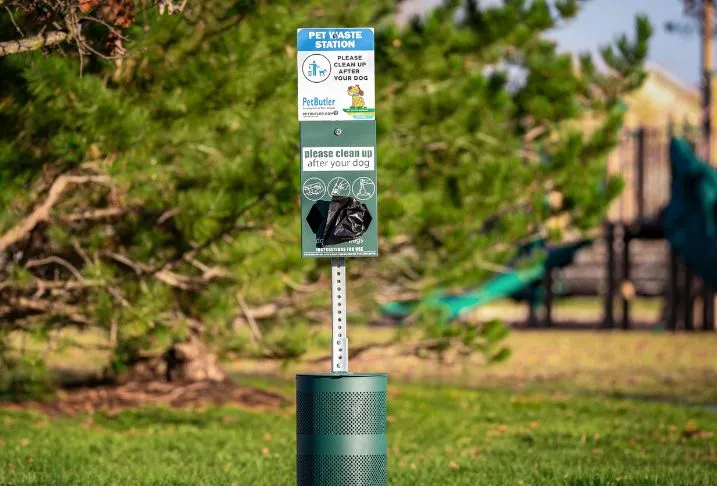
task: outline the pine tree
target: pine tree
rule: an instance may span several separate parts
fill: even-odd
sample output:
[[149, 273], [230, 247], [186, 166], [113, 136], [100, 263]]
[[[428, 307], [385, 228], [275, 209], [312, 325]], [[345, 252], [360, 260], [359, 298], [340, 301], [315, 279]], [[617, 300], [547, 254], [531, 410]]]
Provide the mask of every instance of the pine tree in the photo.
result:
[[124, 44], [127, 29], [134, 24], [139, 14], [155, 7], [160, 14], [181, 14], [188, 3], [188, 0], [177, 3], [172, 0], [35, 0], [0, 0], [3, 13], [0, 17], [0, 57], [41, 50], [66, 54], [70, 49], [77, 53], [81, 62], [87, 56], [98, 56], [106, 59], [119, 58], [124, 55]]
[[[382, 258], [362, 262], [360, 273], [351, 276], [360, 310], [354, 320], [366, 320], [375, 312], [375, 295], [475, 283], [513, 255], [517, 243], [547, 232], [555, 215], [564, 215], [562, 233], [588, 230], [598, 223], [621, 184], [605, 176], [605, 156], [615, 144], [622, 119], [621, 98], [641, 84], [650, 28], [646, 19], [637, 18], [635, 40], [624, 37], [600, 52], [607, 69], [598, 69], [588, 55], [580, 57], [579, 67], [543, 34], [578, 13], [578, 1], [506, 0], [498, 7], [452, 1], [401, 28], [394, 23], [396, 2], [242, 2], [211, 0], [185, 13], [182, 19], [154, 16], [143, 33], [134, 25], [130, 54], [119, 61], [87, 60], [81, 77], [76, 58], [33, 54], [0, 59], [0, 76], [3, 80], [0, 147], [0, 339], [18, 328], [42, 333], [61, 326], [100, 327], [116, 338], [114, 363], [119, 369], [147, 354], [196, 336], [223, 349], [253, 350], [276, 358], [301, 356], [312, 336], [309, 325], [328, 304], [325, 261], [301, 260], [298, 243], [298, 124], [296, 120], [295, 28], [302, 26], [375, 25], [377, 29], [379, 162]], [[232, 328], [249, 322], [258, 345], [251, 347]], [[441, 338], [448, 342], [464, 335], [449, 326]], [[545, 203], [548, 193], [560, 193], [561, 205]]]

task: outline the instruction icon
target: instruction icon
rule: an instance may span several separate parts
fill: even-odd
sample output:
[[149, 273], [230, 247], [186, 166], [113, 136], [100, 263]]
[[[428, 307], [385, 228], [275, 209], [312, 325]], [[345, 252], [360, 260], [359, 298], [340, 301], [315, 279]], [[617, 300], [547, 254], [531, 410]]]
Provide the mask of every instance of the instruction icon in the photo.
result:
[[326, 191], [325, 183], [320, 179], [315, 177], [313, 177], [306, 180], [303, 185], [302, 189], [304, 196], [308, 199], [312, 201], [316, 201], [322, 197]]
[[356, 198], [364, 201], [370, 199], [375, 193], [376, 187], [374, 181], [367, 177], [358, 177], [354, 182], [352, 186], [353, 193]]
[[345, 197], [350, 195], [351, 191], [351, 186], [348, 180], [342, 177], [335, 177], [329, 182], [328, 187], [328, 191], [330, 196], [341, 196]]

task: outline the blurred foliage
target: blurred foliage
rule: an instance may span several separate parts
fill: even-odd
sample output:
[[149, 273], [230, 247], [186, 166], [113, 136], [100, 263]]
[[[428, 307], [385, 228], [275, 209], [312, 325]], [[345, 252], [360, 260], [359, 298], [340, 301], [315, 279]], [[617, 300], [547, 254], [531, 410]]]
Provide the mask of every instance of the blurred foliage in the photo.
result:
[[8, 343], [7, 335], [0, 334], [0, 399], [5, 395], [13, 399], [17, 399], [47, 395], [51, 390], [49, 374], [42, 355], [34, 351], [30, 352], [24, 349], [12, 349]]
[[[36, 53], [0, 59], [0, 239], [45, 200], [62, 175], [75, 177], [52, 206], [49, 216], [3, 250], [0, 245], [0, 325], [9, 330], [50, 329], [66, 325], [101, 326], [115, 339], [115, 366], [120, 369], [141, 354], [162, 349], [193, 332], [219, 347], [243, 345], [248, 354], [262, 350], [292, 358], [305, 352], [306, 322], [326, 322], [326, 261], [302, 260], [299, 251], [295, 28], [309, 26], [376, 25], [382, 256], [350, 274], [357, 288], [369, 282], [374, 292], [354, 298], [374, 310], [373, 298], [428, 291], [436, 286], [461, 286], [486, 278], [486, 263], [499, 264], [511, 259], [517, 243], [548, 233], [557, 238], [589, 230], [599, 222], [621, 183], [606, 177], [605, 159], [617, 140], [625, 95], [640, 85], [651, 30], [646, 18], [637, 17], [635, 34], [600, 50], [602, 69], [587, 54], [575, 61], [544, 35], [578, 13], [579, 1], [505, 0], [501, 5], [450, 1], [401, 27], [395, 23], [396, 2], [210, 0], [193, 3], [179, 16], [161, 17], [151, 10], [126, 31], [133, 40], [127, 56], [112, 63], [98, 57], [85, 61], [81, 76], [77, 58]], [[444, 324], [426, 327], [426, 339], [459, 340], [495, 359], [506, 357], [499, 344], [504, 332], [491, 323], [476, 329]], [[256, 318], [267, 338], [252, 352], [250, 340], [233, 339], [263, 305], [274, 309]], [[559, 207], [544, 204], [547, 192], [563, 194]]]
[[[448, 320], [446, 313], [443, 309], [427, 305], [420, 305], [412, 317], [425, 338], [416, 344], [413, 352], [416, 356], [427, 359], [435, 359], [444, 360], [447, 353], [460, 356], [469, 356], [479, 352], [484, 358], [486, 363], [491, 364], [502, 362], [508, 359], [511, 353], [510, 349], [503, 344], [511, 329], [499, 320], [493, 319], [478, 324], [466, 323]], [[405, 336], [399, 335], [399, 339]]]

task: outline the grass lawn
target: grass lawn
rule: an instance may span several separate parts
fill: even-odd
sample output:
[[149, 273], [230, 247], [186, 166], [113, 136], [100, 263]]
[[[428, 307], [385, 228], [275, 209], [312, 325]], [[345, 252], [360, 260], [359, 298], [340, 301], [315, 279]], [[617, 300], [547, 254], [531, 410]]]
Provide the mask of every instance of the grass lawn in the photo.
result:
[[[389, 472], [391, 485], [533, 485], [537, 484], [604, 485], [713, 485], [717, 476], [717, 413], [704, 408], [640, 402], [634, 400], [541, 393], [482, 392], [473, 390], [412, 385], [391, 385], [389, 404]], [[233, 408], [211, 408], [200, 410], [139, 409], [110, 416], [102, 413], [70, 418], [51, 419], [26, 412], [0, 411], [0, 484], [27, 484], [130, 485], [134, 484], [199, 485], [291, 485], [294, 480], [294, 409], [289, 407], [271, 412], [255, 412]], [[293, 382], [273, 380], [269, 386], [289, 394], [293, 388]]]
[[[439, 364], [409, 356], [400, 356], [390, 350], [379, 349], [367, 353], [351, 361], [351, 369], [369, 372], [389, 372], [392, 378], [414, 383], [448, 385], [487, 390], [511, 390], [521, 392], [556, 392], [585, 395], [598, 395], [697, 404], [717, 405], [717, 333], [678, 333], [647, 331], [610, 331], [523, 330], [512, 332], [506, 342], [513, 354], [507, 362], [485, 367], [480, 356], [457, 360], [450, 359]], [[285, 368], [275, 361], [239, 360], [228, 365], [233, 372], [246, 375], [271, 374], [290, 379], [296, 371], [324, 371], [326, 363], [312, 365], [301, 363]], [[383, 342], [391, 339], [395, 330], [384, 328], [353, 327], [350, 331], [351, 345], [357, 347], [370, 342]], [[326, 349], [314, 351], [317, 356], [326, 354]]]
[[[574, 322], [582, 322], [586, 324], [593, 325], [600, 323], [604, 312], [604, 302], [601, 298], [591, 297], [570, 297], [568, 298], [558, 298], [553, 301], [553, 320], [558, 324], [563, 321]], [[477, 308], [472, 313], [480, 319], [498, 318], [523, 324], [527, 318], [528, 308], [526, 303], [519, 303], [504, 299]], [[637, 298], [632, 301], [631, 312], [633, 320], [641, 322], [652, 323], [657, 322], [659, 317], [662, 303], [660, 298]], [[621, 302], [616, 298], [614, 314], [619, 321], [621, 314]]]
[[[654, 332], [550, 331], [512, 332], [508, 342], [514, 354], [508, 362], [486, 368], [477, 360], [447, 362], [441, 365], [379, 351], [366, 353], [351, 363], [355, 371], [389, 371], [389, 472], [391, 485], [696, 485], [717, 485], [717, 334], [675, 334]], [[295, 421], [293, 405], [263, 413], [231, 407], [210, 407], [199, 410], [142, 409], [112, 414], [101, 412], [72, 417], [51, 418], [38, 414], [0, 409], [0, 485], [36, 484], [41, 485], [256, 485], [281, 486], [294, 484]], [[291, 398], [294, 393], [292, 372], [324, 369], [325, 365], [303, 363], [283, 369], [275, 362], [239, 360], [226, 366], [243, 384], [274, 390]], [[104, 362], [104, 356], [72, 351], [49, 357], [55, 370], [92, 371]], [[353, 345], [389, 340], [394, 330], [353, 327]]]

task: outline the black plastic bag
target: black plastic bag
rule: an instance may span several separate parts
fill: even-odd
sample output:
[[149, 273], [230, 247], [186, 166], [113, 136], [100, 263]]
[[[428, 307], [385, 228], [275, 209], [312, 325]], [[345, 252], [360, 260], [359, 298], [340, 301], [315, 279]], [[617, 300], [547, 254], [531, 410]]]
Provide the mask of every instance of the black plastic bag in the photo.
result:
[[363, 235], [367, 230], [372, 220], [371, 216], [366, 205], [351, 197], [334, 196], [329, 206], [323, 241], [324, 245], [333, 245], [353, 240]]
[[307, 217], [307, 221], [315, 234], [322, 236], [320, 244], [316, 243], [318, 247], [343, 243], [353, 240], [365, 234], [372, 220], [371, 216], [366, 205], [351, 197], [333, 196], [331, 202], [325, 201], [317, 201], [311, 209]]

